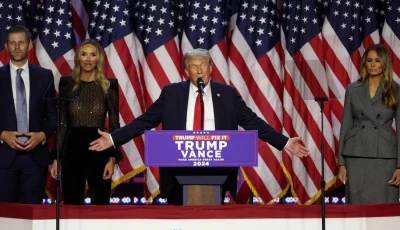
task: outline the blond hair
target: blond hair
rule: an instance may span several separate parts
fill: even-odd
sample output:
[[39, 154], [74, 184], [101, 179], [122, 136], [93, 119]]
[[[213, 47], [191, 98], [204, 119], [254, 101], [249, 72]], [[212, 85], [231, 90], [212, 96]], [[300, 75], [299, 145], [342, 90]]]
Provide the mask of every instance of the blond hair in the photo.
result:
[[75, 53], [74, 60], [74, 64], [75, 64], [71, 74], [74, 82], [73, 89], [71, 90], [75, 91], [80, 88], [81, 82], [82, 82], [80, 77], [82, 69], [79, 63], [82, 47], [86, 45], [90, 44], [96, 47], [98, 58], [97, 64], [94, 70], [94, 80], [97, 85], [99, 85], [105, 95], [108, 91], [110, 86], [110, 82], [106, 79], [104, 72], [105, 60], [103, 50], [99, 43], [96, 40], [92, 39], [88, 39], [84, 41], [80, 44], [80, 45]]
[[382, 67], [382, 72], [380, 80], [380, 84], [382, 85], [382, 101], [383, 105], [387, 108], [396, 109], [399, 98], [397, 86], [396, 88], [393, 78], [393, 69], [391, 59], [388, 50], [384, 46], [380, 44], [370, 46], [364, 53], [361, 62], [361, 78], [357, 81], [361, 84], [365, 82], [369, 77], [369, 75], [366, 66], [367, 59], [369, 51], [375, 51], [379, 57], [380, 63]]

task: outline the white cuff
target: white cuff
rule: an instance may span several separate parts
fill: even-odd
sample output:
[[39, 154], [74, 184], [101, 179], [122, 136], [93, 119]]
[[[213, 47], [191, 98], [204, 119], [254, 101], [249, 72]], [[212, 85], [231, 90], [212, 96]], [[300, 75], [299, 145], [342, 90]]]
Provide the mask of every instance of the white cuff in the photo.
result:
[[114, 148], [115, 148], [115, 145], [112, 137], [110, 133], [109, 135], [110, 139]]
[[284, 147], [285, 150], [289, 142], [290, 139], [290, 137]]

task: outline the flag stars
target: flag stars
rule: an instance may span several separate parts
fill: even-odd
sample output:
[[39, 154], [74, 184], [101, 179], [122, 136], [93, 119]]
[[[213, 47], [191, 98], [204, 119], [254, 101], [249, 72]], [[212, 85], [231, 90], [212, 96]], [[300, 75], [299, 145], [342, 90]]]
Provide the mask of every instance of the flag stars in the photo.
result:
[[65, 14], [64, 13], [64, 9], [60, 8], [57, 12], [61, 15]]
[[210, 5], [206, 4], [204, 7], [205, 12], [206, 11], [210, 10]]
[[212, 21], [214, 24], [218, 23], [218, 18], [214, 17], [212, 20]]
[[[246, 20], [246, 14], [242, 13], [240, 17], [241, 18], [243, 19], [241, 20]], [[213, 21], [215, 18], [214, 16], [214, 18]]]
[[171, 28], [174, 27], [174, 23], [171, 19], [169, 23], [168, 23]]
[[116, 19], [116, 17], [112, 16], [110, 19], [111, 22], [114, 23], [115, 23]]
[[199, 2], [195, 2], [193, 5], [195, 8], [196, 9], [200, 7], [200, 3]]
[[242, 4], [244, 5], [242, 5], [244, 9], [247, 9], [248, 7], [248, 3], [246, 2], [244, 3]]
[[196, 25], [193, 25], [193, 23], [190, 27], [190, 28], [193, 32], [196, 28]]
[[212, 34], [215, 34], [216, 33], [216, 29], [214, 28], [210, 30], [211, 35]]
[[261, 27], [257, 32], [260, 34], [258, 35], [264, 34], [264, 29], [261, 29]]
[[106, 2], [104, 5], [104, 8], [107, 9], [110, 7], [110, 4]]
[[254, 11], [258, 10], [258, 5], [254, 4], [252, 7]]
[[207, 15], [203, 15], [202, 18], [203, 22], [208, 21], [208, 16]]
[[60, 31], [56, 30], [54, 33], [55, 36], [58, 37], [60, 36]]
[[48, 9], [48, 10], [50, 13], [54, 12], [54, 7], [52, 6], [51, 5]]
[[53, 47], [54, 48], [58, 47], [58, 42], [55, 41], [51, 44]]
[[194, 14], [191, 16], [193, 19], [194, 20], [198, 19], [198, 14]]
[[52, 20], [52, 18], [48, 17], [47, 18], [45, 21], [48, 23], [46, 24], [51, 24]]
[[221, 12], [220, 11], [220, 7], [217, 7], [217, 5], [214, 9], [215, 13]]
[[250, 26], [248, 30], [251, 34], [252, 33], [254, 32], [254, 27]]
[[111, 27], [106, 30], [110, 33], [112, 33], [113, 29], [112, 27]]
[[[159, 10], [163, 13], [162, 14], [168, 13], [167, 12], [167, 8], [163, 7]], [[172, 11], [171, 13], [173, 13]]]
[[118, 12], [119, 10], [119, 6], [115, 5], [113, 8], [114, 12]]
[[145, 38], [144, 41], [147, 45], [148, 44], [150, 39], [149, 38]]
[[396, 20], [397, 24], [398, 23], [400, 22], [400, 18], [397, 17]]
[[161, 31], [159, 27], [155, 32], [157, 35], [158, 36], [162, 35], [162, 29]]
[[155, 11], [157, 7], [153, 4], [152, 5], [150, 8], [153, 12]]
[[57, 25], [60, 26], [62, 25], [62, 20], [58, 19], [56, 22]]
[[159, 24], [162, 25], [164, 24], [164, 19], [160, 18], [158, 21]]
[[352, 41], [353, 41], [353, 36], [349, 37], [349, 40]]
[[206, 29], [203, 25], [200, 30], [203, 34], [204, 33], [206, 32]]
[[17, 16], [16, 19], [18, 21], [22, 21], [21, 16]]
[[18, 10], [22, 11], [23, 10], [22, 5], [20, 5], [16, 8], [18, 8]]
[[200, 37], [198, 40], [199, 44], [203, 44], [204, 42], [204, 38]]
[[259, 39], [258, 38], [256, 42], [255, 42], [257, 45], [258, 46], [262, 45], [262, 40]]
[[290, 40], [292, 43], [292, 44], [296, 43], [296, 39], [295, 38], [291, 38]]
[[371, 21], [371, 18], [368, 17], [364, 20], [368, 23], [372, 22]]

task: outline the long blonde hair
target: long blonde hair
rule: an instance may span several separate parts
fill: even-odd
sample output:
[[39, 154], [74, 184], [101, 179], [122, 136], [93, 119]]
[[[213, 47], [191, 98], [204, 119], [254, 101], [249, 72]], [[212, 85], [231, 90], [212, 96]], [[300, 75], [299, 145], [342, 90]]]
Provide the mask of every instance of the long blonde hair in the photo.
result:
[[361, 62], [361, 77], [357, 80], [360, 84], [364, 83], [369, 77], [369, 75], [366, 66], [367, 56], [370, 51], [375, 51], [379, 57], [382, 68], [382, 74], [380, 79], [380, 83], [382, 86], [382, 101], [383, 105], [387, 108], [396, 109], [399, 98], [397, 86], [396, 88], [393, 78], [393, 71], [392, 62], [388, 50], [384, 46], [380, 44], [370, 46], [364, 53]]
[[105, 60], [103, 50], [99, 43], [96, 40], [92, 39], [88, 39], [84, 41], [80, 44], [80, 45], [75, 53], [74, 60], [74, 67], [72, 71], [72, 78], [74, 82], [73, 89], [71, 90], [75, 91], [80, 88], [81, 82], [82, 82], [80, 78], [81, 72], [81, 67], [79, 61], [81, 53], [82, 47], [88, 44], [90, 44], [96, 47], [98, 58], [97, 64], [94, 70], [94, 80], [97, 85], [99, 85], [105, 95], [108, 91], [110, 86], [110, 82], [106, 79], [104, 72]]

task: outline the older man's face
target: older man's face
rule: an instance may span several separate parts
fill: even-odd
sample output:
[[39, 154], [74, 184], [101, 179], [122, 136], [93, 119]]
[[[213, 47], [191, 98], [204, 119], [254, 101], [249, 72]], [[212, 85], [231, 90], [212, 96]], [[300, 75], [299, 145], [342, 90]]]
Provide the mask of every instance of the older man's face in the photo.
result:
[[209, 62], [207, 58], [202, 56], [192, 56], [194, 57], [190, 57], [187, 61], [187, 69], [185, 70], [188, 75], [190, 80], [193, 84], [197, 86], [197, 79], [201, 77], [206, 85], [208, 84], [211, 76], [212, 66]]

